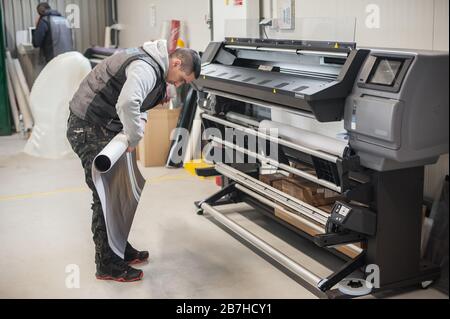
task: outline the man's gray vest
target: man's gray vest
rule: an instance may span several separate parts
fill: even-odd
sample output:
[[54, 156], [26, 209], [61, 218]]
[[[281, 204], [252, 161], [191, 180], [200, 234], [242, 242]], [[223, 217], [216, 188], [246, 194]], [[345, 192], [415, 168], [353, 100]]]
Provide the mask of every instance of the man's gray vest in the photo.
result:
[[123, 130], [123, 126], [117, 113], [116, 106], [119, 97], [126, 80], [126, 69], [132, 63], [139, 60], [149, 64], [153, 69], [156, 75], [156, 86], [143, 102], [140, 111], [144, 113], [161, 103], [165, 99], [167, 83], [165, 82], [164, 71], [160, 65], [147, 53], [141, 48], [137, 49], [129, 49], [116, 54], [110, 57], [95, 67], [93, 71], [84, 79], [75, 95], [70, 103], [70, 110], [78, 117], [87, 121], [104, 127], [113, 132], [119, 132]]
[[53, 57], [55, 57], [61, 54], [72, 51], [74, 50], [73, 45], [72, 31], [68, 25], [67, 19], [61, 16], [50, 15], [42, 18], [47, 22], [49, 27], [52, 45]]

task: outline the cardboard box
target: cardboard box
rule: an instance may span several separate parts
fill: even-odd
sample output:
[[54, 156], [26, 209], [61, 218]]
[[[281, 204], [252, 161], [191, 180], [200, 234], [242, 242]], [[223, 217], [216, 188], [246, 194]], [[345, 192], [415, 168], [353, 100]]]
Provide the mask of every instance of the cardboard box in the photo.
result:
[[337, 201], [341, 199], [340, 195], [337, 193], [301, 178], [294, 178], [290, 177], [283, 180], [282, 185], [282, 191], [289, 195], [309, 204], [313, 206], [318, 207], [332, 205]]
[[160, 167], [166, 165], [171, 144], [171, 140], [170, 139], [172, 131], [177, 127], [179, 116], [180, 116], [181, 108], [173, 109], [169, 109], [168, 105], [158, 106], [148, 112], [148, 120], [145, 131], [144, 137], [140, 143], [138, 148], [140, 161], [144, 167]]
[[276, 187], [278, 186], [276, 185], [280, 185], [278, 182], [286, 178], [286, 176], [282, 174], [276, 173], [278, 174], [261, 174], [260, 177], [260, 181], [268, 185], [278, 189], [281, 190], [281, 186]]
[[272, 183], [272, 187], [280, 191], [283, 191], [283, 186], [284, 180], [282, 179], [278, 180], [276, 180]]
[[335, 202], [341, 199], [340, 195], [337, 193], [301, 178], [297, 177], [286, 177], [285, 175], [277, 173], [279, 174], [274, 174], [260, 175], [260, 181], [266, 184], [286, 193], [287, 194], [305, 202], [313, 206], [320, 207], [324, 206], [326, 207], [325, 211], [330, 212]]

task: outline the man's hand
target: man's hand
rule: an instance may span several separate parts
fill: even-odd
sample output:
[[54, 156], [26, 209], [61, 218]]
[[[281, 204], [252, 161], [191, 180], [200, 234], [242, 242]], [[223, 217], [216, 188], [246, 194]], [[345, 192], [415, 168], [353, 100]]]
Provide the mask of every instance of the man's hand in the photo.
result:
[[[146, 120], [141, 118], [140, 120], [140, 124], [142, 131], [145, 131], [145, 127], [147, 123], [147, 121]], [[127, 153], [131, 153], [135, 151], [136, 149], [136, 147], [128, 147], [127, 149]]]

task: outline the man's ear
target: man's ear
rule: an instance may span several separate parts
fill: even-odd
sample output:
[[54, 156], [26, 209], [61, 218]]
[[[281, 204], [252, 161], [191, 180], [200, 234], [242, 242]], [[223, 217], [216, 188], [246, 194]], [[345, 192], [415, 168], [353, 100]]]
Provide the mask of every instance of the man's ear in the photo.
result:
[[173, 66], [174, 68], [182, 66], [180, 65], [182, 64], [180, 59], [175, 58], [174, 60], [173, 58]]

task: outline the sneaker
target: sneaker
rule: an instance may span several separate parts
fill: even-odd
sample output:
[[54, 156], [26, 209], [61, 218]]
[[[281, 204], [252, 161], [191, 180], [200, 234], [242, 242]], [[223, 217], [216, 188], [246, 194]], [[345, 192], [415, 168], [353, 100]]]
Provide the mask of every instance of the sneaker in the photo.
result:
[[127, 244], [127, 245], [125, 253], [125, 262], [129, 264], [129, 265], [133, 265], [146, 262], [149, 258], [149, 252], [147, 251], [139, 251], [135, 249], [128, 243]]
[[143, 271], [135, 269], [131, 267], [125, 262], [117, 257], [112, 260], [108, 263], [102, 264], [97, 265], [97, 269], [96, 278], [99, 280], [104, 280], [115, 281], [124, 283], [140, 281], [143, 277]]

